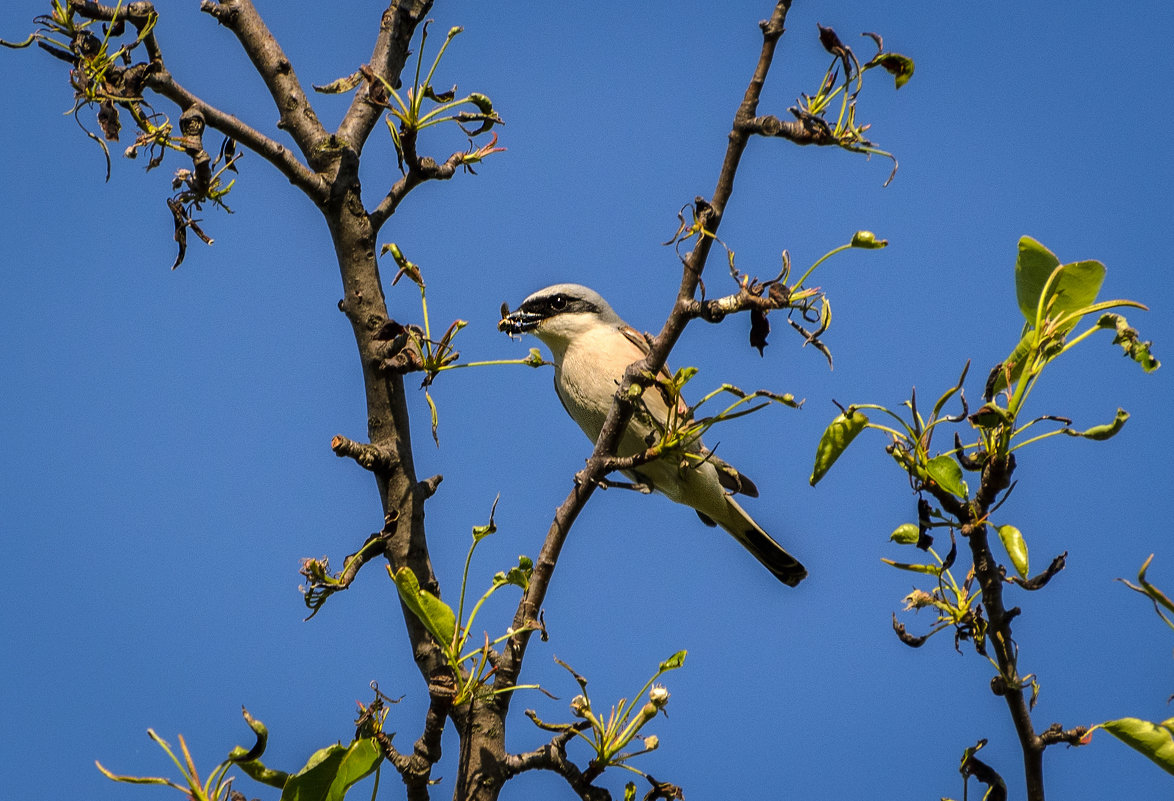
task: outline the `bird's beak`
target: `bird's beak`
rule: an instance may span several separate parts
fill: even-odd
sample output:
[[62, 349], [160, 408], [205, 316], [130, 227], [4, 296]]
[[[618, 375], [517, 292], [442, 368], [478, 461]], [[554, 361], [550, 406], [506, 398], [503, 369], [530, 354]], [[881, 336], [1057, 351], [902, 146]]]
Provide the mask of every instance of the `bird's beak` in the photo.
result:
[[534, 330], [543, 318], [538, 314], [521, 310], [510, 312], [507, 304], [503, 303], [501, 309], [502, 317], [497, 326], [499, 330], [513, 336]]

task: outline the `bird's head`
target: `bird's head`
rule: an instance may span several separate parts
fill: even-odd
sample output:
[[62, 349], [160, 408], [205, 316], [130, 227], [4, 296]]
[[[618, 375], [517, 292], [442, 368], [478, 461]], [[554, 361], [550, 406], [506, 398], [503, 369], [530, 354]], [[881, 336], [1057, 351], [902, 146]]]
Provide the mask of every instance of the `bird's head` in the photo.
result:
[[517, 309], [511, 312], [505, 303], [502, 307], [502, 318], [497, 325], [500, 330], [512, 336], [524, 333], [533, 333], [553, 349], [562, 350], [573, 338], [598, 326], [620, 326], [623, 322], [598, 292], [581, 285], [567, 283], [550, 286], [528, 296]]

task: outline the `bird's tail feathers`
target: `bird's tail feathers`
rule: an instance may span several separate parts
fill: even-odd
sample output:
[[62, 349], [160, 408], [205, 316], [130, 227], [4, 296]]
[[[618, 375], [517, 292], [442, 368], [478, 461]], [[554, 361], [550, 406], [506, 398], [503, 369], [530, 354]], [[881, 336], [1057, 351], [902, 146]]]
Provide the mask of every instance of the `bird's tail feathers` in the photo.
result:
[[727, 531], [748, 551], [781, 582], [789, 586], [795, 586], [808, 575], [803, 565], [766, 533], [732, 497], [726, 496], [726, 500], [730, 514], [723, 519], [715, 521]]

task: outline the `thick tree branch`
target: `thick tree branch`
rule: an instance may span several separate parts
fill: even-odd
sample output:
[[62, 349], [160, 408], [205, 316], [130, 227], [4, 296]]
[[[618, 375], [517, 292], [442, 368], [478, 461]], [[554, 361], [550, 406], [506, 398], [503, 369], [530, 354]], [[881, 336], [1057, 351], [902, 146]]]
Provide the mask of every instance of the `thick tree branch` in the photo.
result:
[[319, 121], [286, 56], [250, 0], [201, 0], [201, 10], [209, 14], [234, 33], [268, 89], [280, 116], [278, 127], [291, 135], [309, 166], [320, 172], [330, 160], [329, 154], [323, 151], [322, 146], [328, 134]]
[[396, 769], [405, 785], [408, 801], [428, 801], [432, 766], [436, 764], [442, 756], [441, 741], [451, 700], [451, 694], [430, 687], [432, 698], [426, 717], [422, 734], [415, 743], [411, 754], [405, 754], [397, 750], [388, 736], [381, 732], [375, 735], [385, 757]]
[[[521, 754], [507, 754], [505, 760], [507, 777], [531, 770], [547, 770], [562, 776], [579, 798], [585, 801], [611, 801], [611, 796], [608, 791], [592, 784], [578, 767], [568, 759], [566, 751], [567, 744], [575, 737], [576, 730], [589, 729], [590, 723], [582, 721], [560, 732], [547, 743], [535, 750]], [[526, 710], [529, 717], [537, 722], [532, 710]]]
[[[1010, 485], [1015, 466], [1014, 454], [1001, 457], [989, 456], [983, 466], [980, 485], [971, 502], [963, 502], [935, 484], [929, 484], [925, 487], [945, 509], [961, 523], [961, 533], [970, 544], [975, 574], [981, 588], [982, 603], [987, 613], [986, 641], [991, 645], [1000, 673], [992, 683], [993, 691], [1004, 698], [1019, 740], [1023, 757], [1028, 801], [1044, 801], [1043, 756], [1045, 743], [1034, 730], [1029, 703], [1024, 692], [1024, 683], [1018, 671], [1018, 650], [1013, 638], [1011, 622], [1019, 613], [1018, 609], [1006, 607], [1003, 595], [1005, 578], [990, 548], [987, 518], [1000, 493]], [[1064, 562], [1060, 558], [1052, 564], [1058, 570]]]
[[[383, 12], [379, 31], [368, 66], [376, 74], [395, 86], [409, 52], [409, 45], [415, 29], [423, 20], [431, 8], [433, 0], [393, 0]], [[357, 154], [361, 154], [363, 146], [382, 113], [382, 109], [378, 105], [368, 102], [365, 90], [361, 89], [354, 94], [351, 104], [338, 129], [337, 136]]]
[[[577, 516], [606, 473], [607, 462], [613, 455], [633, 413], [635, 401], [627, 391], [643, 375], [657, 375], [690, 318], [689, 311], [714, 238], [702, 234], [685, 260], [682, 280], [674, 307], [645, 359], [629, 366], [586, 467], [576, 475], [574, 488], [557, 510], [539, 555], [529, 587], [518, 607], [513, 624], [517, 633], [503, 653], [502, 666], [496, 677], [495, 688], [515, 684], [529, 638], [526, 622], [537, 618], [558, 557], [567, 535]], [[782, 34], [790, 0], [779, 0], [770, 19], [761, 23], [764, 43], [754, 73], [735, 116], [726, 152], [713, 197], [704, 207], [701, 222], [706, 232], [715, 233], [720, 224], [722, 212], [732, 192], [736, 172], [750, 135], [745, 123], [755, 118], [761, 91], [771, 64], [777, 43]]]

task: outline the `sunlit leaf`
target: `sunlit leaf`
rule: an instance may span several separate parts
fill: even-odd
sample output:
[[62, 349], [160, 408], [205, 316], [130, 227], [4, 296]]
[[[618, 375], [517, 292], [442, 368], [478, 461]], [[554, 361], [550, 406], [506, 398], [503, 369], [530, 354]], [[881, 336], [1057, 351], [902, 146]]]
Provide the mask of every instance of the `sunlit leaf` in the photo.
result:
[[968, 496], [968, 486], [963, 478], [962, 469], [955, 459], [948, 455], [943, 454], [933, 458], [926, 463], [926, 473], [938, 486], [955, 496], [965, 500]]
[[488, 523], [480, 526], [475, 526], [471, 529], [474, 542], [478, 542], [488, 536], [496, 532], [497, 528], [494, 520], [494, 516], [497, 504], [500, 499], [500, 494], [495, 499], [492, 505]]
[[680, 668], [684, 663], [687, 654], [687, 650], [680, 650], [659, 665], [659, 670], [661, 673]]
[[903, 545], [911, 545], [915, 544], [919, 541], [920, 529], [917, 524], [910, 523], [906, 523], [897, 527], [890, 535], [890, 540]]
[[868, 418], [861, 412], [850, 408], [847, 412], [841, 413], [826, 427], [818, 445], [813, 471], [809, 480], [812, 487], [823, 477], [852, 441], [868, 425]]
[[942, 568], [936, 565], [901, 563], [886, 558], [882, 558], [882, 562], [901, 570], [936, 576], [941, 574]]
[[303, 769], [290, 777], [281, 795], [281, 801], [342, 801], [350, 787], [374, 771], [384, 756], [374, 738], [365, 738], [352, 742], [348, 748], [337, 744], [322, 749], [313, 754]]
[[449, 646], [453, 641], [456, 629], [456, 617], [452, 608], [428, 591], [421, 588], [413, 571], [407, 567], [402, 567], [394, 574], [393, 578], [404, 604], [421, 622], [441, 646]]
[[1070, 435], [1099, 441], [1108, 439], [1114, 436], [1119, 432], [1130, 417], [1129, 413], [1122, 409], [1118, 408], [1114, 419], [1111, 423], [1094, 426], [1083, 431], [1079, 431], [1069, 428], [1062, 429], [1063, 433]]
[[997, 528], [1000, 539], [1014, 568], [1021, 578], [1027, 579], [1029, 575], [1029, 569], [1028, 548], [1020, 530], [1013, 525], [1004, 525]]
[[914, 63], [912, 59], [897, 53], [885, 53], [878, 56], [873, 61], [894, 76], [895, 88], [899, 89], [910, 80], [914, 72]]
[[1039, 298], [1050, 275], [1060, 264], [1058, 257], [1040, 243], [1029, 236], [1022, 236], [1018, 244], [1018, 255], [1015, 267], [1015, 278], [1017, 301], [1022, 314], [1029, 325], [1035, 326]]
[[[1046, 286], [1048, 294], [1043, 303], [1043, 312], [1046, 317], [1055, 318], [1078, 312], [1094, 303], [1104, 281], [1105, 267], [1100, 261], [1089, 260], [1060, 265], [1056, 256], [1036, 240], [1025, 236], [1020, 239], [1016, 270], [1016, 289], [1019, 306], [1029, 325], [1039, 327], [1043, 321], [1037, 319], [1041, 296]], [[1079, 318], [1072, 318], [1058, 332], [1064, 334], [1077, 324]]]
[[1134, 718], [1123, 718], [1117, 720], [1107, 721], [1100, 726], [1131, 747], [1143, 754], [1168, 773], [1174, 774], [1174, 717], [1158, 724]]

